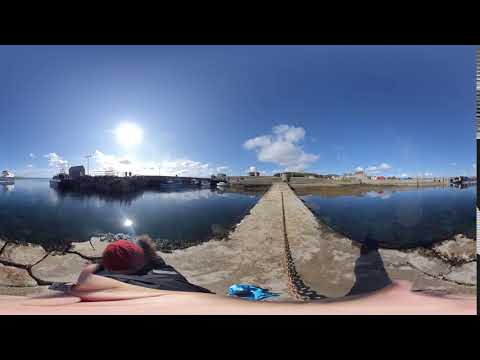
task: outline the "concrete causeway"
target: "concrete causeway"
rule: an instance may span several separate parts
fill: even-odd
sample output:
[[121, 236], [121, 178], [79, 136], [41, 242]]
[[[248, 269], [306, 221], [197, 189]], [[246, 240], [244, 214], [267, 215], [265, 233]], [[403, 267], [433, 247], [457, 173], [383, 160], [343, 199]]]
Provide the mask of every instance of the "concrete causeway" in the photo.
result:
[[278, 299], [284, 300], [288, 298], [287, 277], [284, 267], [284, 240], [282, 216], [281, 191], [291, 191], [287, 185], [282, 183], [275, 183], [271, 187], [251, 210], [249, 214], [239, 223], [232, 234], [225, 241], [212, 241], [180, 251], [162, 255], [168, 263], [179, 269], [188, 279], [208, 288], [218, 294], [225, 295], [229, 286], [235, 283], [247, 283], [266, 288], [282, 294]]
[[[334, 231], [321, 222], [285, 182], [272, 183], [270, 188], [229, 236], [220, 242], [214, 240], [182, 250], [161, 254], [167, 262], [177, 268], [192, 282], [207, 288], [220, 295], [225, 295], [229, 286], [235, 283], [245, 283], [267, 288], [282, 295], [271, 301], [301, 301], [325, 297], [338, 298], [348, 295], [360, 275], [363, 283], [372, 283], [381, 271], [386, 271], [392, 280], [399, 279], [412, 281], [414, 290], [445, 290], [459, 293], [476, 294], [476, 272], [472, 271], [476, 264], [473, 240], [461, 238], [448, 240], [435, 246], [432, 250], [420, 250], [404, 251], [384, 249], [366, 256], [360, 256], [360, 246], [348, 238]], [[452, 266], [453, 255], [438, 256], [444, 246], [453, 246], [464, 255], [458, 265]], [[461, 282], [448, 278], [458, 274], [462, 275]], [[362, 271], [357, 265], [370, 267], [369, 271]]]
[[[229, 286], [235, 283], [246, 283], [267, 288], [282, 295], [272, 300], [303, 300], [309, 294], [315, 294], [315, 290], [320, 289], [324, 292], [316, 295], [342, 296], [349, 291], [354, 281], [353, 270], [355, 260], [359, 253], [358, 247], [347, 245], [339, 258], [328, 243], [329, 238], [322, 235], [317, 219], [286, 183], [274, 183], [268, 191], [251, 210], [228, 238], [223, 241], [212, 241], [183, 250], [179, 250], [169, 254], [161, 254], [167, 262], [177, 268], [191, 281], [208, 288], [218, 294], [225, 294]], [[335, 276], [331, 276], [331, 267], [336, 267]], [[315, 289], [311, 288], [311, 284], [315, 285]]]

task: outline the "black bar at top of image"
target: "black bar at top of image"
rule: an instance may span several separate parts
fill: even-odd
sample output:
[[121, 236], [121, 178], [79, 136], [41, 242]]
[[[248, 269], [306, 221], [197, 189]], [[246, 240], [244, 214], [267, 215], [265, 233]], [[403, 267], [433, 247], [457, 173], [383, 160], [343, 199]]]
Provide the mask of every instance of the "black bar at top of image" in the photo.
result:
[[474, 33], [428, 32], [423, 32], [412, 34], [408, 31], [392, 31], [378, 32], [374, 31], [352, 32], [346, 32], [346, 29], [337, 29], [326, 32], [319, 28], [305, 28], [290, 31], [284, 30], [260, 30], [255, 32], [250, 28], [241, 28], [230, 30], [189, 32], [189, 28], [180, 30], [162, 30], [158, 28], [141, 27], [130, 31], [123, 29], [115, 29], [94, 31], [90, 28], [58, 32], [42, 31], [35, 33], [24, 32], [9, 34], [4, 32], [0, 34], [0, 44], [41, 44], [65, 45], [72, 44], [87, 45], [91, 44], [106, 45], [205, 45], [311, 45], [317, 44], [334, 45], [369, 45], [373, 44], [384, 45], [406, 45], [417, 44], [422, 45], [457, 44], [468, 45], [480, 43], [480, 37]]
[[341, 12], [332, 10], [322, 3], [318, 8], [287, 9], [277, 5], [264, 10], [257, 5], [253, 8], [238, 8], [209, 10], [203, 7], [197, 11], [189, 5], [179, 11], [168, 9], [163, 5], [158, 9], [110, 8], [105, 10], [97, 6], [93, 9], [76, 9], [63, 16], [55, 12], [44, 16], [36, 12], [29, 16], [25, 13], [3, 11], [5, 15], [0, 23], [0, 44], [145, 44], [248, 44], [382, 44], [460, 44], [471, 45], [480, 43], [480, 36], [476, 12], [469, 9], [462, 15], [450, 6], [443, 17], [436, 7], [434, 17], [430, 7], [428, 16], [423, 14], [417, 3], [413, 10], [390, 6], [384, 8], [368, 6], [362, 3], [359, 9], [353, 9], [351, 5], [344, 6]]

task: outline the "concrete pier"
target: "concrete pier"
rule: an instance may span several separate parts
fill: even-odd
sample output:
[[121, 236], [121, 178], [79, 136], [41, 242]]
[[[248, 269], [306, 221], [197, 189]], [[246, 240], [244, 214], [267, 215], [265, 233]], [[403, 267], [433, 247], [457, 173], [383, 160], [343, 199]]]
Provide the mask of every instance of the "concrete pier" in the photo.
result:
[[235, 283], [246, 283], [267, 288], [282, 295], [272, 300], [301, 300], [326, 296], [344, 296], [351, 288], [355, 279], [353, 273], [354, 263], [359, 253], [358, 247], [345, 243], [341, 251], [329, 243], [330, 237], [321, 230], [315, 217], [286, 183], [273, 183], [269, 190], [260, 200], [226, 240], [222, 241], [212, 241], [186, 249], [162, 255], [168, 263], [181, 270], [188, 279], [219, 294], [225, 294], [229, 286]]
[[274, 292], [282, 293], [281, 299], [288, 299], [287, 276], [284, 270], [284, 240], [282, 216], [281, 195], [282, 191], [291, 191], [286, 184], [279, 183], [273, 185], [251, 210], [249, 214], [237, 226], [233, 233], [225, 241], [212, 241], [180, 251], [162, 255], [168, 263], [181, 269], [183, 273], [188, 279], [192, 279], [213, 291], [219, 294], [225, 295], [229, 286], [235, 283], [248, 283], [267, 288]]
[[141, 192], [147, 190], [177, 189], [200, 188], [205, 184], [212, 188], [216, 188], [221, 180], [217, 179], [196, 177], [160, 176], [127, 176], [123, 177], [113, 176], [81, 176], [74, 178], [68, 178], [57, 182], [55, 181], [51, 182], [51, 186], [61, 190], [67, 190], [79, 192], [87, 192], [101, 194], [132, 194]]
[[[245, 283], [267, 288], [282, 295], [268, 300], [277, 301], [303, 301], [308, 299], [339, 298], [348, 295], [352, 290], [378, 283], [381, 277], [388, 274], [392, 280], [399, 279], [412, 281], [414, 290], [442, 289], [458, 293], [475, 294], [476, 272], [472, 268], [476, 266], [473, 240], [463, 239], [446, 242], [465, 247], [462, 252], [466, 257], [456, 265], [447, 258], [439, 256], [441, 244], [428, 251], [419, 249], [406, 251], [383, 249], [361, 256], [359, 245], [348, 238], [330, 229], [314, 216], [287, 183], [275, 182], [228, 238], [221, 241], [210, 241], [187, 249], [161, 254], [167, 262], [177, 268], [192, 282], [207, 288], [220, 295], [225, 295], [229, 286], [235, 283]], [[455, 274], [463, 275], [461, 281], [448, 280]]]
[[[385, 187], [440, 187], [449, 186], [449, 178], [426, 178], [373, 180], [365, 178], [344, 178], [333, 180], [334, 179], [302, 177], [288, 177], [288, 184], [295, 190], [309, 188], [340, 188], [360, 186]], [[275, 183], [283, 182], [282, 178], [278, 176], [232, 176], [228, 177], [229, 186], [250, 188], [270, 186]]]

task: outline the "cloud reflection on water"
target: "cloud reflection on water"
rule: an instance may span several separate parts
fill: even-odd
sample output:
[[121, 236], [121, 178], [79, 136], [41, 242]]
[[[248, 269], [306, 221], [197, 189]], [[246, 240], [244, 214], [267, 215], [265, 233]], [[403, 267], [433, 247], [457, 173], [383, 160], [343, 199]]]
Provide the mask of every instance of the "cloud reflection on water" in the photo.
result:
[[365, 193], [365, 195], [372, 198], [388, 199], [392, 196], [392, 192], [384, 192], [382, 191], [378, 192], [374, 191], [370, 191]]

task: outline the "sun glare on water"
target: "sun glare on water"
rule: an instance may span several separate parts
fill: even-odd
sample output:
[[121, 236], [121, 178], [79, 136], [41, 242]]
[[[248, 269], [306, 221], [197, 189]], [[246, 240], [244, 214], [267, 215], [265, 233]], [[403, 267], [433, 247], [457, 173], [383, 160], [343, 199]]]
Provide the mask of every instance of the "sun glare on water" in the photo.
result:
[[137, 125], [133, 123], [120, 123], [115, 130], [115, 135], [117, 143], [124, 146], [132, 146], [137, 145], [141, 143], [143, 139], [143, 130]]

